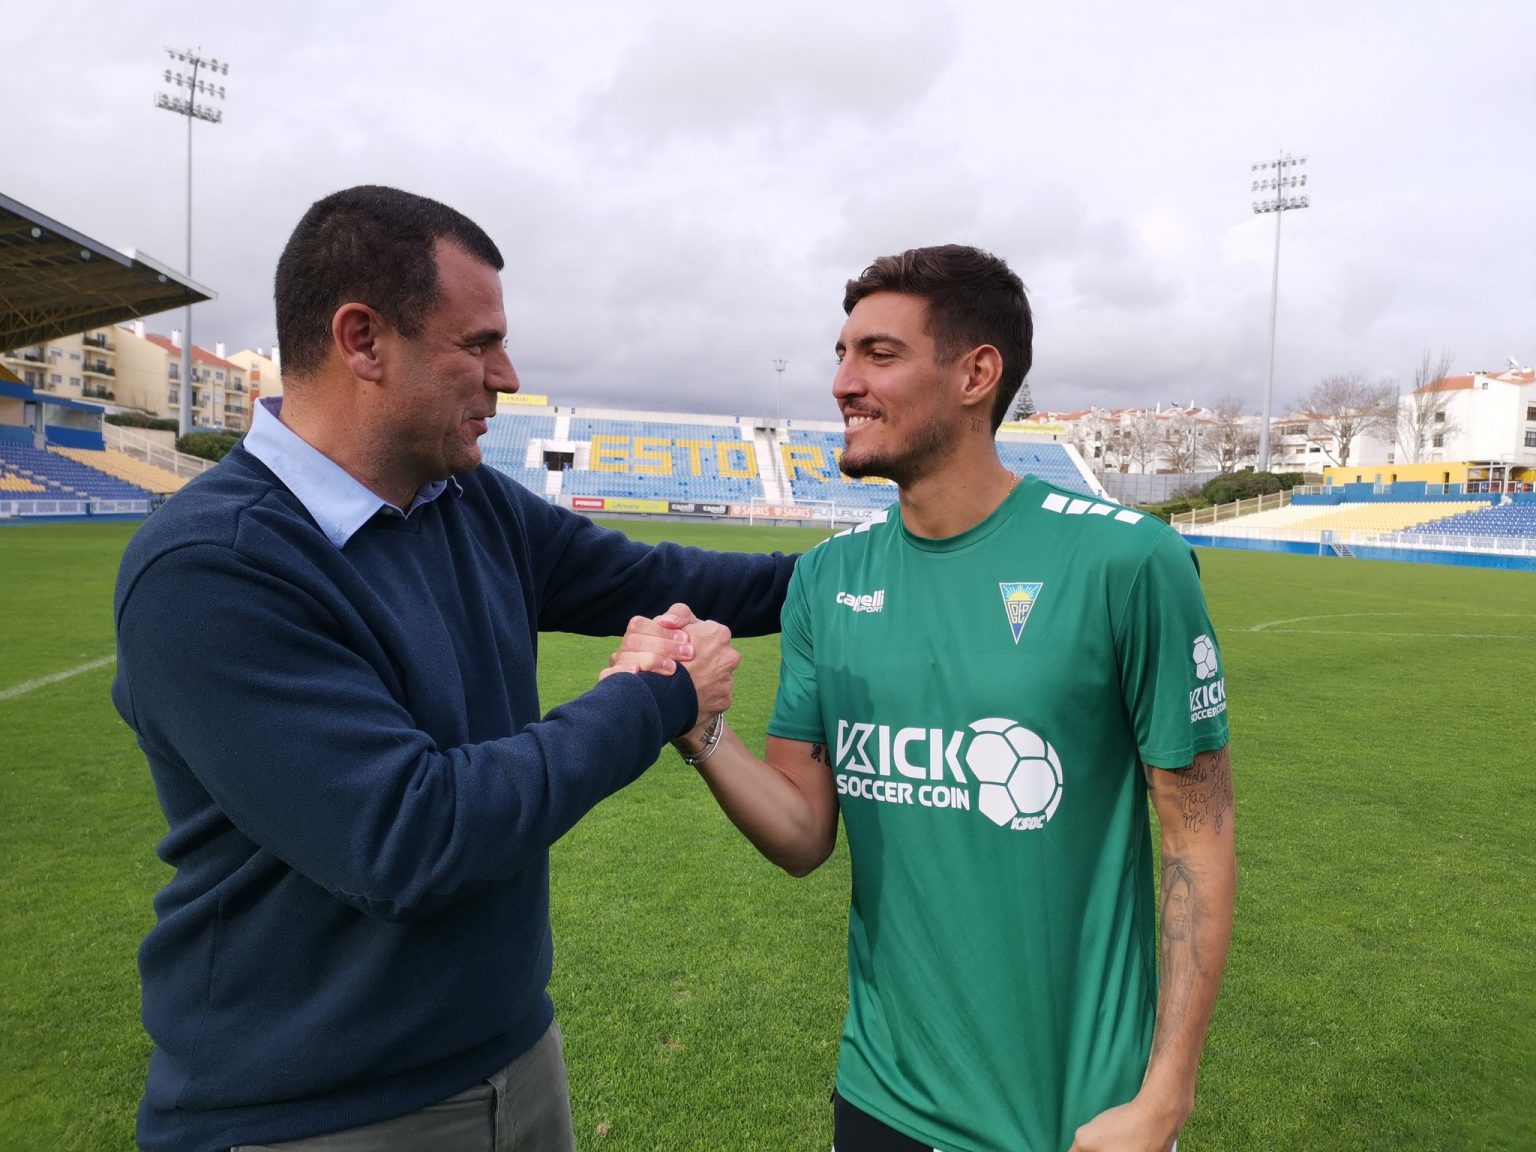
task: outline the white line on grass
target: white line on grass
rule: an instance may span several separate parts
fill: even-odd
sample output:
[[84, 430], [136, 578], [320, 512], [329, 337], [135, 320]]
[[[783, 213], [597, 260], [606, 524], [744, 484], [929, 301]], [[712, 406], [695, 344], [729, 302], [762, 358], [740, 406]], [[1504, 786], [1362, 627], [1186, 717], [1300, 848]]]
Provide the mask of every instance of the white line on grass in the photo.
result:
[[[1438, 632], [1386, 632], [1337, 629], [1304, 629], [1287, 627], [1285, 625], [1351, 618], [1380, 618], [1419, 617], [1422, 613], [1404, 612], [1359, 612], [1308, 616], [1265, 622], [1251, 626], [1248, 631], [1295, 635], [1339, 635], [1361, 637], [1480, 639], [1511, 639], [1511, 633], [1481, 634]], [[1440, 619], [1532, 619], [1529, 614], [1511, 613], [1457, 613], [1440, 615]]]
[[0, 701], [11, 699], [28, 693], [36, 689], [65, 680], [114, 662], [116, 658], [114, 653], [82, 664], [70, 669], [28, 681], [0, 691]]

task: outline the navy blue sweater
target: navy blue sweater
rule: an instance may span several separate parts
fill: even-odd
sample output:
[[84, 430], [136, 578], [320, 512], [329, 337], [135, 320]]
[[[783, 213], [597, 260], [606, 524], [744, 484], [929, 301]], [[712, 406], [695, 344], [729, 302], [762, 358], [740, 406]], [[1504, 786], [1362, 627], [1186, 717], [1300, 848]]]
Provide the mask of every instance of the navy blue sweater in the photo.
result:
[[158, 853], [176, 872], [155, 900], [157, 921], [140, 950], [144, 1023], [154, 1043], [137, 1135], [145, 1149], [194, 1150], [291, 1139], [401, 1115], [461, 1091], [531, 1047], [552, 1021], [548, 848], [597, 802], [635, 779], [696, 718], [697, 702], [689, 676], [614, 675], [542, 719], [534, 671], [539, 630], [618, 635], [633, 614], [656, 615], [677, 600], [745, 635], [774, 632], [794, 559], [641, 545], [546, 503], [487, 467], [457, 477], [463, 486], [404, 518], [378, 515], [339, 549], [327, 541], [301, 504], [261, 462], [240, 448], [149, 518], [125, 552], [115, 596], [119, 662], [113, 701], [142, 744], [169, 827]]

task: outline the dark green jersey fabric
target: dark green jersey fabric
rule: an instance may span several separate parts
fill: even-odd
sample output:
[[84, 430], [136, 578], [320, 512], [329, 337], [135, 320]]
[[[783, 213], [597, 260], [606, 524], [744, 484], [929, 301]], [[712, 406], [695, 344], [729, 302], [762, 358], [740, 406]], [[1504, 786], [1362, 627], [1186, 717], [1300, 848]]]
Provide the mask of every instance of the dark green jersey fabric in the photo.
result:
[[849, 1006], [841, 1046], [837, 1087], [850, 1102], [903, 1132], [948, 1152], [1062, 1152], [1077, 1125], [1136, 1094], [1145, 1068], [1154, 1024], [1157, 977], [1147, 792], [1140, 764], [1174, 770], [1227, 743], [1224, 680], [1192, 549], [1155, 518], [1026, 478], [989, 518], [960, 536], [937, 541], [910, 536], [897, 513], [824, 542], [800, 560], [784, 609], [781, 676], [771, 734], [827, 745], [854, 871], [849, 933]]

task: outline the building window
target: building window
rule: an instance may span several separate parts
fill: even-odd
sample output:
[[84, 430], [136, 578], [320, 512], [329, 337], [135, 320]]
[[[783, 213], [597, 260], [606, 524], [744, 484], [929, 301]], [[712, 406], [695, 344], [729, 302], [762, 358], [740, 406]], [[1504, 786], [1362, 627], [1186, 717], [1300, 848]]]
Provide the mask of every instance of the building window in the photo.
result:
[[1525, 447], [1530, 448], [1536, 448], [1536, 431], [1527, 431], [1525, 434]]
[[71, 361], [78, 362], [82, 360], [82, 353], [73, 351], [68, 354]]
[[179, 389], [170, 389], [168, 393], [168, 403], [172, 405], [179, 405]]
[[1432, 439], [1432, 446], [1436, 448], [1442, 448], [1444, 445], [1444, 433], [1436, 433]]
[[1526, 421], [1536, 421], [1536, 404], [1528, 405], [1526, 413]]
[[51, 384], [56, 387], [62, 383], [62, 375], [58, 373], [53, 373], [50, 378], [51, 380]]
[[222, 371], [217, 371], [215, 374], [216, 381], [222, 383], [225, 381], [225, 373]]
[[70, 385], [73, 387], [78, 388], [82, 386], [82, 377], [72, 375], [70, 378]]
[[169, 365], [169, 379], [173, 381], [179, 381], [179, 364], [172, 361]]
[[1434, 422], [1438, 424], [1443, 424], [1446, 420], [1446, 414], [1442, 411], [1434, 413]]

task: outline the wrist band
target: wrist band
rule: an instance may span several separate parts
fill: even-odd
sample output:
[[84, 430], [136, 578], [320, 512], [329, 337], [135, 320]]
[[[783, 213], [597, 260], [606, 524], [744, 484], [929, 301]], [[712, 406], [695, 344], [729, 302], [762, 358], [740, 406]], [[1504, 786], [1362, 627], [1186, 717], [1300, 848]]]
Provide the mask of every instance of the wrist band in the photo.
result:
[[673, 742], [685, 764], [691, 767], [697, 767], [709, 759], [718, 747], [724, 731], [723, 713], [714, 716], [705, 730], [704, 743], [699, 752], [691, 756], [678, 744]]

